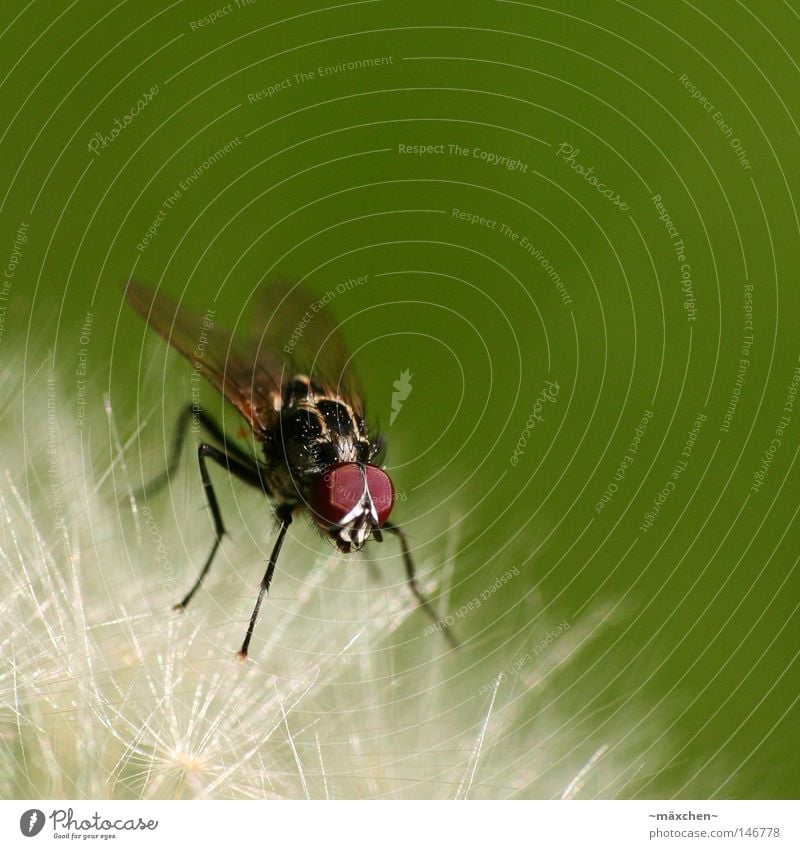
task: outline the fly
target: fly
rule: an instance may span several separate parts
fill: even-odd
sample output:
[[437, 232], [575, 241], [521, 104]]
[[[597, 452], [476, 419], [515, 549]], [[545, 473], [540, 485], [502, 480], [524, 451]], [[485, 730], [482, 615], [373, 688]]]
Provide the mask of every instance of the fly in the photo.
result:
[[204, 581], [226, 531], [209, 473], [209, 459], [240, 480], [262, 491], [271, 500], [279, 528], [238, 658], [245, 660], [263, 600], [268, 592], [287, 530], [296, 514], [305, 513], [315, 527], [343, 553], [358, 551], [371, 538], [382, 543], [384, 531], [398, 537], [411, 593], [455, 648], [459, 644], [449, 629], [440, 621], [416, 581], [415, 568], [405, 533], [389, 519], [395, 500], [394, 486], [383, 467], [383, 438], [371, 434], [365, 421], [362, 394], [348, 364], [347, 354], [329, 315], [310, 294], [298, 286], [274, 285], [264, 290], [254, 334], [247, 343], [217, 326], [206, 316], [202, 316], [138, 282], [130, 281], [125, 289], [128, 301], [153, 329], [186, 358], [243, 416], [263, 454], [263, 459], [250, 455], [227, 438], [212, 417], [196, 404], [189, 404], [180, 417], [168, 469], [150, 485], [151, 492], [165, 486], [178, 463], [187, 427], [193, 419], [223, 448], [204, 441], [197, 448], [199, 470], [214, 528], [214, 543], [195, 583], [175, 608], [184, 610]]

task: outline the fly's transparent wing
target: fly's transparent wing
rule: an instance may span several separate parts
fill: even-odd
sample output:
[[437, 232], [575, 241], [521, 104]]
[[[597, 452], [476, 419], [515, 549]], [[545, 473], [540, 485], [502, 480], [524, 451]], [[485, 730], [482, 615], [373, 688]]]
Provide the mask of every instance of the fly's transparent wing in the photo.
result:
[[328, 297], [315, 295], [298, 284], [285, 281], [272, 281], [264, 286], [256, 297], [252, 330], [253, 342], [260, 355], [272, 360], [282, 359], [286, 362], [285, 377], [291, 377], [291, 373], [304, 373], [329, 392], [344, 399], [358, 415], [363, 415], [363, 393], [335, 321], [327, 308]]
[[232, 403], [245, 416], [255, 434], [261, 434], [276, 425], [281, 399], [281, 377], [284, 362], [271, 352], [251, 344], [245, 344], [225, 330], [217, 326], [211, 314], [201, 315], [137, 281], [129, 281], [126, 287], [126, 296], [129, 303], [159, 335], [178, 351]]

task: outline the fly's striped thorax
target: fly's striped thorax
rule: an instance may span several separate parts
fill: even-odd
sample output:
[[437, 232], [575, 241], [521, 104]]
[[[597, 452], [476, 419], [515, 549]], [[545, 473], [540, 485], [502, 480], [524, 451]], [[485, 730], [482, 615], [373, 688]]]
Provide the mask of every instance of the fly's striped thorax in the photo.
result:
[[295, 375], [282, 387], [279, 423], [265, 440], [265, 452], [268, 466], [275, 470], [281, 480], [287, 479], [281, 472], [287, 472], [294, 491], [303, 489], [303, 482], [317, 476], [338, 463], [368, 463], [376, 452], [376, 445], [370, 438], [364, 421], [346, 400], [326, 386], [303, 375]]

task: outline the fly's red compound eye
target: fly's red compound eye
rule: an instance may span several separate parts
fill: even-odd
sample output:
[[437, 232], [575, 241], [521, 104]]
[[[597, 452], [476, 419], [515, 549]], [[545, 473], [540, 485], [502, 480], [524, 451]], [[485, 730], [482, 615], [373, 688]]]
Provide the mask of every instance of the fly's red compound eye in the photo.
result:
[[365, 469], [370, 496], [378, 515], [378, 526], [382, 527], [390, 515], [394, 502], [394, 488], [388, 475], [382, 470], [375, 466], [367, 465]]
[[311, 492], [311, 508], [316, 519], [322, 524], [330, 526], [340, 525], [347, 515], [362, 502], [365, 488], [364, 474], [358, 465], [350, 463], [336, 466], [318, 478]]
[[346, 463], [334, 467], [316, 481], [311, 493], [311, 507], [315, 519], [322, 525], [332, 527], [377, 517], [377, 527], [382, 526], [390, 514], [394, 499], [394, 490], [388, 475], [379, 468], [369, 465], [362, 467], [353, 463]]

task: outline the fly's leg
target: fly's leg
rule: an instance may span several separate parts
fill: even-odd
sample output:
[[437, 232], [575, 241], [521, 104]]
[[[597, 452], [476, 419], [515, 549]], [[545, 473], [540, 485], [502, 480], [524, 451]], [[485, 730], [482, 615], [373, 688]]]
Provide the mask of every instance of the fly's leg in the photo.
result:
[[211, 481], [205, 459], [211, 459], [231, 474], [248, 484], [263, 491], [263, 485], [258, 468], [252, 459], [247, 464], [219, 449], [206, 443], [201, 443], [198, 447], [198, 461], [203, 485], [213, 522], [215, 534], [215, 541], [202, 569], [194, 585], [183, 599], [175, 605], [175, 609], [184, 609], [201, 585], [209, 569], [223, 537], [226, 532], [218, 502]]
[[287, 504], [278, 507], [276, 514], [280, 524], [279, 532], [269, 559], [266, 571], [262, 580], [255, 606], [251, 616], [245, 638], [237, 656], [240, 661], [244, 661], [247, 656], [250, 642], [264, 596], [268, 591], [275, 569], [277, 560], [288, 528], [292, 521], [292, 506]]
[[382, 529], [397, 536], [400, 542], [402, 553], [407, 575], [407, 581], [412, 593], [426, 613], [442, 632], [452, 648], [459, 648], [460, 643], [447, 624], [438, 617], [429, 600], [421, 590], [416, 579], [416, 572], [406, 535], [401, 528], [390, 522], [384, 522]]
[[134, 492], [134, 497], [141, 498], [147, 495], [155, 495], [164, 488], [177, 469], [188, 429], [191, 422], [195, 419], [212, 438], [223, 445], [226, 453], [243, 464], [249, 465], [253, 464], [253, 458], [243, 451], [235, 444], [229, 441], [220, 427], [206, 411], [190, 403], [181, 413], [176, 426], [170, 457], [166, 469], [147, 484]]

